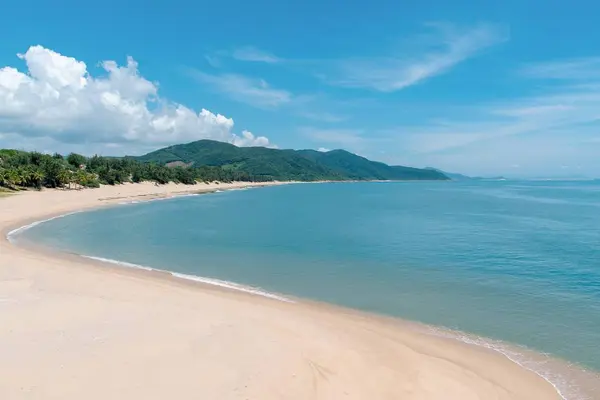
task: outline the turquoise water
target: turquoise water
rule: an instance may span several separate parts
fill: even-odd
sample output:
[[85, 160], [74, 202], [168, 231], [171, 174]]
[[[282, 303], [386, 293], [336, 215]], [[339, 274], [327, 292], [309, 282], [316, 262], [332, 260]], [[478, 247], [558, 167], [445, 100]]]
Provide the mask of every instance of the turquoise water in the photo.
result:
[[275, 292], [305, 297], [443, 326], [516, 343], [600, 370], [600, 182], [506, 182], [361, 183], [294, 185], [219, 193], [115, 207], [66, 216], [27, 230], [24, 237], [65, 250], [255, 286]]

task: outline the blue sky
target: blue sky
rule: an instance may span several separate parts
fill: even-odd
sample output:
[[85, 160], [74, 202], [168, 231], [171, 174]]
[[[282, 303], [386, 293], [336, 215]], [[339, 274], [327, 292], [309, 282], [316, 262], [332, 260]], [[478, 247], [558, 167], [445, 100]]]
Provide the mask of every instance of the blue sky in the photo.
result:
[[283, 148], [345, 149], [392, 164], [430, 166], [471, 174], [519, 176], [600, 176], [600, 29], [597, 22], [600, 4], [592, 1], [512, 1], [496, 2], [399, 1], [343, 2], [220, 1], [107, 2], [83, 7], [81, 2], [10, 2], [2, 7], [5, 18], [0, 26], [0, 146], [51, 151], [114, 154], [140, 154], [164, 145], [209, 138], [245, 145], [265, 145]]

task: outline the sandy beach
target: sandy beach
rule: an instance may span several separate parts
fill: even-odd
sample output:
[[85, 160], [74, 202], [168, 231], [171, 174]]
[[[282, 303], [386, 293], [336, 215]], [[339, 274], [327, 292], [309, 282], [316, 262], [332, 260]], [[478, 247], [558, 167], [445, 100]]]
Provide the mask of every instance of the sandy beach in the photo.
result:
[[160, 186], [144, 183], [77, 191], [55, 190], [0, 196], [0, 399], [247, 399], [348, 399], [365, 400], [388, 399], [524, 399], [561, 399], [551, 384], [498, 353], [450, 339], [430, 335], [399, 321], [305, 301], [287, 302], [174, 278], [166, 274], [116, 267], [70, 255], [64, 255], [14, 246], [5, 239], [7, 231], [55, 215], [129, 201], [243, 186], [238, 184], [184, 186], [172, 184]]

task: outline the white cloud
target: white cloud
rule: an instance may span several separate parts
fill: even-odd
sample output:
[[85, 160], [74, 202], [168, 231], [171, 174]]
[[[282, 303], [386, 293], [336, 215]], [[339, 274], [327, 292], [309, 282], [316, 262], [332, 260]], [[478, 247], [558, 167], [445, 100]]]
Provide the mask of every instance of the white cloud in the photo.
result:
[[437, 24], [428, 24], [435, 32], [435, 37], [428, 41], [428, 45], [412, 56], [398, 55], [365, 59], [351, 59], [335, 62], [334, 72], [324, 77], [328, 83], [339, 86], [357, 88], [366, 88], [384, 92], [396, 91], [419, 83], [427, 79], [446, 72], [459, 63], [474, 56], [482, 50], [506, 40], [508, 34], [498, 27], [484, 24], [464, 30], [460, 30], [449, 25]]
[[494, 110], [493, 113], [500, 115], [512, 117], [523, 117], [539, 115], [552, 114], [573, 110], [575, 107], [561, 104], [538, 105], [534, 104], [529, 106], [511, 107], [503, 109]]
[[187, 69], [187, 73], [192, 77], [200, 82], [209, 84], [219, 92], [224, 94], [236, 101], [244, 103], [260, 108], [274, 108], [290, 102], [292, 99], [292, 95], [289, 91], [271, 88], [266, 81], [259, 79], [252, 79], [241, 75], [233, 74], [225, 74], [213, 75], [194, 69]]
[[57, 152], [61, 154], [66, 154], [73, 152], [88, 155], [98, 154], [114, 156], [144, 154], [157, 149], [157, 143], [111, 142], [71, 142], [71, 143], [58, 140], [49, 136], [36, 136], [38, 137], [25, 136], [15, 133], [0, 134], [0, 148], [10, 148], [34, 151], [50, 154]]
[[[88, 71], [85, 63], [40, 46], [31, 46], [26, 53], [18, 55], [27, 63], [27, 73], [8, 66], [0, 69], [0, 133], [17, 134], [24, 137], [47, 137], [62, 143], [147, 144], [163, 145], [205, 138], [230, 142], [240, 139], [233, 132], [234, 123], [233, 119], [203, 109], [198, 113], [182, 105], [158, 97], [158, 85], [141, 77], [138, 71], [138, 64], [130, 57], [125, 66], [120, 66], [114, 61], [104, 61], [101, 65], [106, 72], [106, 76], [92, 77]], [[269, 144], [265, 137], [252, 138], [246, 137], [242, 145]]]
[[594, 140], [600, 131], [600, 90], [594, 89], [594, 85], [573, 86], [568, 82], [551, 87], [549, 93], [535, 96], [515, 98], [498, 103], [468, 107], [461, 112], [453, 108], [454, 118], [449, 121], [434, 121], [417, 126], [400, 126], [384, 134], [389, 138], [388, 148], [394, 149], [397, 156], [401, 155], [411, 164], [432, 165], [448, 170], [469, 173], [503, 174], [515, 165], [521, 165], [521, 174], [538, 175], [561, 175], [559, 166], [580, 163], [588, 174], [600, 175], [600, 166], [597, 161], [600, 157], [600, 147]]
[[[590, 63], [575, 63], [566, 59], [561, 64], [570, 66], [569, 74], [557, 73], [528, 75], [528, 82], [517, 81], [520, 91], [529, 93], [510, 98], [471, 105], [449, 105], [432, 110], [430, 114], [434, 119], [424, 121], [417, 118], [407, 118], [411, 123], [388, 129], [357, 127], [344, 130], [304, 129], [304, 133], [321, 145], [336, 142], [347, 148], [356, 149], [369, 158], [382, 160], [392, 164], [438, 167], [445, 170], [476, 175], [541, 176], [600, 176], [600, 76], [594, 79], [588, 69]], [[545, 79], [542, 85], [530, 78]], [[588, 78], [582, 82], [579, 77], [587, 73]], [[580, 70], [575, 69], [574, 65], [579, 65]]]
[[78, 61], [74, 58], [61, 56], [40, 46], [33, 46], [24, 54], [18, 54], [18, 57], [25, 60], [29, 69], [32, 78], [49, 83], [52, 87], [59, 88], [70, 86], [75, 89], [79, 89], [85, 86], [88, 80], [83, 76], [87, 73], [85, 63]]
[[244, 130], [241, 136], [234, 135], [233, 144], [240, 147], [252, 146], [256, 146], [276, 148], [276, 146], [270, 144], [268, 139], [263, 136], [256, 136], [252, 133], [250, 131]]
[[[535, 151], [543, 154], [549, 147], [541, 138], [561, 133], [566, 139], [560, 143], [570, 143], [575, 146], [590, 144], [600, 128], [600, 73], [594, 74], [596, 62], [600, 68], [600, 58], [591, 57], [530, 64], [518, 71], [529, 78], [540, 79], [553, 79], [542, 88], [543, 92], [537, 95], [523, 96], [498, 102], [466, 108], [462, 114], [467, 117], [462, 120], [456, 117], [449, 121], [436, 121], [416, 127], [407, 126], [395, 128], [398, 139], [403, 143], [403, 148], [412, 152], [423, 154], [461, 152], [489, 142], [499, 143], [499, 139], [514, 136], [509, 142], [514, 143], [518, 138], [529, 145], [534, 143], [528, 136], [540, 141]], [[454, 108], [453, 113], [460, 116], [461, 112]], [[581, 77], [585, 77], [585, 84], [580, 84]]]
[[587, 80], [591, 79], [600, 80], [600, 57], [589, 57], [587, 58], [580, 58], [564, 60], [544, 62], [534, 63], [525, 66], [520, 71], [522, 75], [529, 77], [544, 79], [571, 80]]
[[282, 61], [280, 58], [272, 54], [256, 48], [251, 46], [247, 46], [236, 49], [231, 53], [231, 57], [238, 60], [243, 61], [254, 62], [273, 63], [277, 63]]
[[[468, 154], [467, 149], [477, 144], [505, 137], [529, 135], [548, 132], [572, 130], [572, 140], [582, 140], [576, 133], [584, 133], [579, 127], [588, 124], [593, 124], [600, 120], [600, 95], [594, 100], [589, 93], [577, 93], [568, 91], [561, 94], [528, 98], [516, 99], [504, 104], [472, 107], [467, 111], [465, 120], [455, 119], [451, 121], [436, 121], [418, 126], [401, 126], [392, 131], [388, 132], [388, 136], [396, 136], [398, 142], [402, 143], [402, 149], [417, 154], [427, 154], [463, 151]], [[535, 151], [541, 152], [545, 150], [543, 140]]]
[[329, 152], [330, 150], [330, 149], [322, 147], [318, 148], [318, 151], [321, 152]]

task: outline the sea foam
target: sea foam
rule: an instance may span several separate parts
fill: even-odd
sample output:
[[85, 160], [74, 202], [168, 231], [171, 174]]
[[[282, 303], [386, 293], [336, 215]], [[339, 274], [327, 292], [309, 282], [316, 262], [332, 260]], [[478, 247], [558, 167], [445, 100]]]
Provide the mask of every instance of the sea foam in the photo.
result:
[[[124, 267], [139, 269], [149, 271], [155, 271], [167, 273], [174, 277], [226, 288], [290, 303], [295, 303], [290, 299], [280, 295], [266, 291], [260, 288], [240, 284], [228, 281], [174, 272], [122, 261], [100, 257], [84, 255], [79, 255], [81, 257]], [[13, 229], [6, 234], [6, 239], [11, 243], [15, 244], [16, 236], [40, 224], [82, 212], [85, 210], [78, 210], [44, 219]], [[155, 198], [140, 201], [134, 200], [119, 203], [117, 204], [123, 205], [171, 199], [182, 197], [187, 197], [198, 196], [198, 193], [190, 193], [171, 197]], [[224, 191], [217, 190], [215, 193]]]
[[[498, 340], [480, 337], [475, 335], [442, 327], [428, 326], [428, 332], [436, 336], [449, 338], [460, 341], [467, 344], [482, 347], [493, 351], [499, 353], [517, 365], [536, 374], [550, 384], [555, 390], [562, 400], [593, 400], [593, 398], [583, 393], [560, 373], [556, 372], [548, 366], [553, 360], [549, 355], [533, 351], [519, 345], [513, 344], [508, 344]], [[578, 365], [576, 369], [582, 369]], [[540, 357], [533, 357], [534, 354]]]
[[82, 211], [75, 211], [73, 212], [67, 213], [51, 217], [46, 219], [35, 221], [31, 223], [17, 228], [10, 231], [6, 234], [6, 238], [10, 243], [14, 243], [15, 239], [15, 236], [38, 225], [49, 221], [54, 220], [65, 217], [69, 215], [76, 214]]
[[129, 268], [140, 269], [148, 271], [155, 271], [169, 274], [174, 277], [221, 287], [260, 296], [294, 304], [294, 301], [290, 299], [280, 295], [266, 291], [260, 288], [251, 286], [244, 285], [228, 281], [174, 272], [122, 261], [100, 257], [84, 255], [80, 255], [81, 257]]

